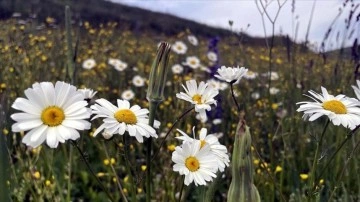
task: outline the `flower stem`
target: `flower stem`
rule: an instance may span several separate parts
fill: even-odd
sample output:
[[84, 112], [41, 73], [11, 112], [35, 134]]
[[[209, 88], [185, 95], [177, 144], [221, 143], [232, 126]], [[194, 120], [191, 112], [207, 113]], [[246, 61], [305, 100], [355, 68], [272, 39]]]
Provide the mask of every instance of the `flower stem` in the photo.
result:
[[[111, 162], [110, 164], [110, 168], [111, 166], [112, 171], [114, 174], [116, 178], [117, 185], [119, 189], [119, 191], [124, 202], [128, 202], [128, 201], [123, 191], [120, 180], [113, 165], [112, 164]], [[109, 159], [110, 158], [108, 153], [107, 148], [104, 142], [103, 143], [102, 142], [105, 153], [107, 159]]]
[[239, 113], [241, 111], [240, 107], [235, 97], [235, 96], [233, 88], [233, 83], [230, 83], [232, 97], [234, 101], [238, 111]]
[[[9, 192], [7, 183], [10, 170], [9, 164], [9, 160], [8, 155], [10, 156], [6, 148], [7, 148], [6, 140], [5, 135], [0, 131], [0, 176], [0, 201], [11, 201], [10, 198], [10, 192]], [[1, 104], [0, 107], [1, 109]]]
[[309, 190], [309, 196], [308, 194], [309, 200], [312, 196], [313, 194], [313, 190], [317, 187], [315, 185], [314, 187], [314, 182], [316, 175], [316, 171], [318, 163], [318, 158], [320, 150], [322, 145], [323, 139], [323, 137], [328, 126], [330, 122], [330, 120], [328, 119], [320, 137], [320, 140], [318, 141], [316, 149], [315, 154], [311, 171], [310, 175], [309, 186], [308, 184]]
[[126, 142], [127, 136], [125, 135], [123, 135], [124, 152], [124, 157], [126, 166], [126, 170], [127, 170], [129, 176], [129, 180], [131, 187], [132, 197], [132, 201], [137, 201], [136, 198], [136, 193], [135, 184], [133, 178], [133, 176], [131, 170], [130, 164], [129, 162], [128, 145], [127, 140]]
[[71, 201], [71, 184], [73, 183], [71, 183], [72, 163], [73, 147], [70, 146], [72, 145], [69, 145], [70, 149], [69, 147], [69, 152], [68, 167], [68, 171], [67, 188], [67, 198], [66, 196], [67, 201]]
[[328, 167], [337, 154], [345, 144], [355, 133], [360, 127], [360, 125], [359, 125], [348, 134], [347, 134], [346, 138], [342, 141], [340, 145], [337, 149], [332, 155], [324, 167], [321, 171], [318, 177], [316, 179], [318, 180], [315, 182], [318, 182], [320, 178], [321, 178], [325, 171]]
[[88, 169], [93, 176], [97, 181], [100, 186], [106, 194], [107, 196], [110, 200], [110, 201], [115, 202], [115, 201], [111, 196], [107, 189], [105, 187], [101, 182], [99, 178], [96, 175], [92, 169], [84, 154], [75, 141], [71, 140], [70, 142], [71, 142], [73, 146], [75, 146], [80, 154], [81, 157], [85, 163]]
[[180, 191], [179, 196], [178, 202], [182, 201], [181, 200], [184, 187], [184, 180], [185, 176], [183, 176], [181, 180], [182, 180]]
[[152, 162], [154, 160], [160, 151], [162, 147], [165, 142], [166, 139], [177, 123], [186, 115], [195, 108], [193, 107], [187, 110], [183, 113], [173, 122], [171, 127], [167, 132], [164, 138], [160, 144], [159, 148], [153, 156], [152, 158]]
[[66, 80], [67, 78], [70, 82], [70, 83], [74, 84], [74, 66], [73, 55], [74, 57], [73, 50], [72, 40], [71, 25], [71, 13], [70, 8], [71, 7], [67, 6], [65, 8], [65, 25], [66, 35], [65, 35], [67, 47], [67, 52], [66, 50], [67, 58], [67, 71]]
[[[151, 200], [151, 165], [152, 157], [151, 159], [152, 147], [152, 137], [149, 137], [147, 140], [146, 145], [147, 149], [146, 158], [147, 165], [146, 170], [146, 202], [150, 202]], [[160, 101], [150, 100], [149, 107], [149, 124], [152, 128], [154, 124], [156, 108], [159, 102]]]
[[[345, 162], [345, 163], [341, 172], [337, 180], [337, 182], [341, 182], [340, 181], [342, 178], [345, 172], [346, 168], [348, 164], [352, 158], [355, 152], [359, 146], [360, 145], [360, 141], [358, 141], [355, 146], [353, 150], [351, 152], [349, 156]], [[328, 200], [328, 201], [332, 201], [332, 197], [333, 197], [335, 192], [337, 188], [336, 185], [330, 194], [330, 196]]]

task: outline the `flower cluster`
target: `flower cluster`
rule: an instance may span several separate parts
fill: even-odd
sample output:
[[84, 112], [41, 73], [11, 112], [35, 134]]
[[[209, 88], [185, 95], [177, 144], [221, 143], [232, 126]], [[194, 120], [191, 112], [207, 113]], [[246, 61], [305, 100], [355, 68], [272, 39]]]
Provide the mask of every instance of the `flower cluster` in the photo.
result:
[[[22, 112], [15, 113], [10, 117], [17, 122], [12, 125], [12, 132], [28, 131], [22, 141], [25, 145], [35, 148], [39, 146], [45, 141], [49, 147], [56, 148], [59, 143], [63, 143], [67, 140], [77, 140], [80, 136], [79, 131], [90, 129], [91, 124], [88, 120], [92, 114], [96, 115], [91, 119], [104, 118], [103, 123], [94, 133], [94, 137], [103, 129], [109, 139], [114, 134], [118, 134], [122, 135], [127, 131], [130, 136], [134, 136], [139, 142], [143, 142], [143, 137], [157, 137], [156, 131], [153, 127], [148, 125], [148, 109], [142, 109], [139, 105], [130, 106], [129, 101], [117, 99], [117, 107], [104, 99], [97, 99], [95, 105], [87, 108], [88, 103], [97, 92], [89, 89], [76, 89], [76, 87], [67, 83], [58, 81], [55, 86], [50, 82], [35, 83], [32, 87], [25, 90], [25, 96], [28, 98], [17, 98], [11, 107]], [[154, 125], [157, 129], [161, 123], [155, 121]]]
[[[188, 185], [193, 182], [197, 185], [206, 185], [207, 182], [212, 181], [218, 171], [223, 172], [226, 166], [229, 166], [229, 155], [226, 147], [220, 143], [217, 137], [213, 134], [207, 134], [207, 128], [201, 128], [198, 139], [195, 138], [195, 132], [193, 127], [193, 132], [194, 138], [192, 138], [184, 132], [178, 129], [178, 131], [182, 136], [176, 138], [182, 140], [182, 144], [176, 147], [172, 155], [172, 160], [174, 163], [173, 170], [185, 176], [184, 184]], [[214, 80], [210, 83], [206, 83], [202, 81], [198, 85], [195, 80], [186, 81], [186, 86], [182, 85], [185, 92], [176, 93], [176, 97], [191, 103], [203, 122], [207, 120], [206, 111], [210, 111], [212, 104], [216, 106], [217, 102], [215, 98], [219, 92], [215, 86], [217, 81]], [[215, 75], [215, 77], [230, 84], [237, 82], [246, 75], [247, 69], [243, 67], [227, 67], [223, 66], [217, 70], [218, 75]]]

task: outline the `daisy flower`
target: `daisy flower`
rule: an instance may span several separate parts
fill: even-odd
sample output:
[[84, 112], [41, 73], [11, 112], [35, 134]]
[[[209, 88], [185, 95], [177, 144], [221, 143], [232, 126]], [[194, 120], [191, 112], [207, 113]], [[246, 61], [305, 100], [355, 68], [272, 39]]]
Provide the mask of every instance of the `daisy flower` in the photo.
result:
[[118, 59], [115, 59], [111, 58], [108, 60], [108, 64], [109, 64], [114, 67], [117, 71], [124, 71], [128, 66], [128, 64]]
[[321, 87], [322, 94], [319, 94], [313, 91], [309, 91], [310, 95], [308, 96], [315, 101], [311, 102], [306, 101], [302, 102], [297, 102], [301, 106], [296, 110], [299, 112], [304, 112], [304, 118], [309, 118], [309, 121], [313, 121], [324, 115], [328, 117], [331, 122], [336, 126], [341, 125], [347, 128], [353, 129], [360, 124], [360, 102], [354, 98], [349, 98], [344, 95], [340, 95], [334, 96], [329, 94], [325, 87]]
[[182, 73], [184, 68], [179, 64], [176, 64], [171, 67], [173, 74], [181, 74]]
[[171, 47], [171, 48], [175, 53], [180, 54], [185, 54], [187, 50], [187, 47], [184, 42], [180, 41], [176, 41]]
[[[148, 117], [149, 109], [143, 109], [136, 105], [130, 107], [130, 103], [126, 100], [117, 99], [117, 107], [105, 99], [101, 98], [96, 100], [96, 104], [91, 106], [92, 112], [95, 116], [91, 119], [93, 120], [97, 118], [104, 118], [103, 121], [104, 123], [98, 128], [96, 130], [93, 135], [94, 137], [103, 130], [108, 137], [114, 134], [118, 134], [123, 135], [127, 130], [130, 136], [134, 136], [138, 142], [143, 143], [143, 137], [158, 137], [154, 128], [148, 125], [149, 120]], [[153, 124], [158, 126], [158, 123]]]
[[121, 61], [122, 60], [111, 58], [109, 58], [108, 63], [110, 65], [114, 67], [120, 63]]
[[15, 113], [11, 115], [12, 119], [17, 122], [12, 125], [12, 132], [29, 131], [22, 140], [23, 143], [34, 148], [36, 148], [46, 140], [47, 145], [52, 148], [56, 148], [60, 142], [63, 143], [67, 140], [76, 140], [81, 136], [77, 130], [83, 130], [90, 129], [91, 123], [85, 120], [86, 119], [90, 118], [91, 113], [90, 109], [86, 108], [88, 103], [84, 100], [84, 95], [80, 92], [76, 90], [76, 87], [66, 83], [58, 81], [55, 86], [50, 82], [33, 83], [32, 88], [26, 89], [24, 93], [27, 98], [17, 98], [11, 107], [22, 112], [20, 113]]
[[207, 145], [201, 148], [201, 144], [200, 141], [195, 141], [191, 142], [185, 142], [181, 147], [177, 146], [172, 154], [172, 160], [175, 164], [173, 166], [173, 170], [180, 173], [180, 175], [185, 175], [184, 185], [188, 185], [193, 182], [194, 182], [196, 186], [201, 185], [206, 185], [206, 182], [212, 181], [216, 176], [215, 171], [216, 173], [217, 164], [216, 159], [210, 151], [210, 147]]
[[357, 86], [352, 85], [352, 87], [357, 98], [358, 99], [360, 100], [360, 81], [358, 80], [356, 80]]
[[275, 87], [270, 87], [269, 91], [271, 95], [274, 95], [279, 93], [280, 91], [281, 90]]
[[194, 56], [189, 56], [186, 58], [186, 62], [185, 62], [182, 64], [191, 67], [189, 68], [196, 69], [200, 67], [200, 61], [198, 57]]
[[84, 99], [86, 100], [90, 100], [96, 95], [97, 91], [94, 92], [94, 90], [85, 88], [83, 89], [78, 89], [78, 91], [82, 93], [84, 95]]
[[217, 90], [224, 90], [228, 88], [228, 83], [225, 82], [221, 82], [217, 80], [213, 79], [209, 79], [207, 82], [208, 84]]
[[273, 81], [280, 79], [279, 78], [279, 76], [277, 72], [271, 72], [271, 75], [270, 72], [266, 72], [268, 73], [261, 74], [265, 77], [269, 77], [270, 74], [270, 80]]
[[215, 75], [215, 77], [221, 80], [225, 81], [229, 83], [234, 83], [238, 81], [245, 75], [248, 70], [244, 67], [238, 68], [240, 67], [227, 67], [223, 66], [217, 70], [218, 75]]
[[126, 100], [130, 100], [134, 98], [135, 97], [135, 93], [130, 89], [128, 90], [126, 90], [122, 92], [121, 97], [122, 99]]
[[190, 81], [186, 81], [186, 88], [183, 84], [182, 87], [184, 88], [185, 92], [186, 93], [182, 92], [176, 94], [176, 98], [182, 99], [191, 103], [195, 105], [195, 111], [199, 113], [202, 118], [205, 119], [207, 118], [206, 114], [206, 110], [208, 111], [212, 110], [210, 105], [214, 104], [214, 105], [218, 104], [214, 98], [219, 92], [212, 87], [205, 83], [203, 81], [199, 83], [199, 86], [197, 86], [197, 82], [194, 80], [188, 80]]
[[138, 75], [137, 75], [133, 77], [132, 82], [135, 87], [141, 87], [145, 85], [145, 79]]
[[91, 69], [95, 67], [96, 65], [96, 61], [93, 59], [88, 59], [86, 60], [82, 63], [82, 67], [85, 69]]
[[189, 35], [187, 38], [190, 44], [194, 45], [195, 46], [199, 45], [198, 44], [198, 39], [193, 35]]
[[[199, 141], [200, 143], [200, 148], [204, 147], [205, 145], [209, 145], [210, 147], [210, 152], [212, 152], [217, 159], [218, 166], [219, 172], [223, 172], [225, 167], [230, 165], [229, 164], [229, 156], [227, 150], [227, 148], [223, 145], [221, 145], [216, 136], [212, 134], [207, 134], [207, 129], [203, 127], [200, 131], [199, 135], [199, 139], [192, 138], [190, 137], [184, 132], [178, 129], [177, 130], [178, 132], [182, 134], [183, 135], [179, 137], [175, 137], [178, 139], [183, 140], [183, 143], [188, 142]], [[196, 127], [193, 127], [193, 134], [195, 138], [195, 133], [194, 128]]]
[[212, 51], [211, 51], [207, 53], [207, 57], [210, 61], [215, 62], [218, 60], [218, 57], [216, 53]]
[[258, 73], [250, 70], [248, 70], [244, 76], [244, 78], [251, 80], [256, 78], [258, 75]]

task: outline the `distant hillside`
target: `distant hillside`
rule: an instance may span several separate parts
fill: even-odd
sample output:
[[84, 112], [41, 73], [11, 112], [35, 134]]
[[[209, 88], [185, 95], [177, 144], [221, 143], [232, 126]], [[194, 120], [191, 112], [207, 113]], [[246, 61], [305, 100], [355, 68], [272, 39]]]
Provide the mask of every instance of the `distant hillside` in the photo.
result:
[[[135, 32], [141, 32], [145, 31], [157, 34], [159, 33], [167, 35], [175, 35], [187, 29], [198, 36], [208, 37], [212, 37], [216, 36], [221, 37], [235, 36], [229, 30], [211, 27], [206, 25], [167, 14], [159, 13], [139, 8], [133, 7], [102, 0], [78, 0], [74, 1], [66, 0], [0, 0], [0, 19], [5, 19], [11, 17], [14, 12], [22, 13], [24, 18], [36, 14], [36, 19], [43, 22], [45, 18], [49, 16], [55, 18], [59, 24], [63, 24], [64, 14], [64, 5], [70, 5], [73, 11], [73, 17], [77, 20], [88, 21], [93, 24], [97, 24], [110, 21], [115, 21], [120, 23], [123, 28], [129, 29]], [[265, 46], [265, 42], [264, 38], [255, 38], [245, 34], [241, 34], [242, 43], [258, 46]], [[276, 37], [276, 44], [284, 45], [285, 42], [289, 44], [289, 40], [285, 37]]]

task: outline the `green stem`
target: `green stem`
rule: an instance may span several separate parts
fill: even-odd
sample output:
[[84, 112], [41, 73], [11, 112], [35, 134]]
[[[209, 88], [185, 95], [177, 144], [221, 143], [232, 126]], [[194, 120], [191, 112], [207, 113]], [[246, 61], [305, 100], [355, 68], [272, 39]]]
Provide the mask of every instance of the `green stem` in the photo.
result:
[[[150, 202], [151, 200], [151, 179], [152, 181], [151, 174], [151, 163], [152, 157], [151, 159], [152, 147], [152, 137], [149, 137], [146, 143], [147, 150], [146, 157], [147, 166], [146, 169], [146, 202]], [[160, 101], [155, 101], [151, 100], [149, 103], [149, 124], [152, 128], [154, 124], [156, 108], [159, 102]]]
[[73, 56], [74, 58], [72, 42], [71, 23], [71, 15], [70, 8], [71, 7], [67, 6], [65, 8], [65, 23], [66, 33], [67, 55], [67, 73], [66, 78], [70, 80], [70, 83], [74, 84], [74, 65]]
[[232, 97], [238, 110], [239, 113], [241, 110], [239, 105], [235, 97], [234, 91], [233, 88], [233, 83], [230, 83]]
[[165, 142], [166, 139], [177, 123], [186, 115], [195, 108], [193, 107], [187, 110], [182, 114], [173, 122], [171, 127], [167, 132], [164, 138], [160, 144], [159, 148], [153, 156], [152, 158], [152, 162], [154, 160], [160, 151], [162, 147]]
[[67, 188], [67, 198], [66, 196], [67, 201], [71, 201], [71, 185], [72, 185], [71, 181], [72, 165], [72, 158], [73, 148], [70, 144], [69, 146], [69, 152], [68, 167], [68, 171]]
[[[128, 202], [126, 197], [123, 191], [120, 180], [113, 165], [112, 164], [111, 162], [110, 164], [110, 168], [111, 166], [112, 171], [116, 178], [117, 185], [119, 189], [119, 191], [124, 202]], [[110, 157], [108, 153], [107, 148], [104, 142], [103, 143], [102, 142], [105, 153], [107, 159], [110, 159]]]
[[182, 182], [180, 190], [178, 202], [181, 202], [182, 195], [184, 187], [184, 182], [185, 176], [184, 176], [181, 178]]
[[10, 199], [9, 190], [8, 192], [8, 187], [7, 183], [9, 174], [9, 160], [7, 151], [7, 147], [5, 135], [0, 131], [0, 175], [0, 201], [9, 201]]
[[252, 143], [252, 146], [260, 161], [260, 165], [262, 165], [262, 167], [263, 167], [265, 171], [268, 175], [274, 186], [278, 191], [279, 189], [279, 193], [280, 195], [281, 201], [286, 201], [284, 196], [283, 195], [281, 191], [281, 187], [277, 187], [279, 186], [276, 184], [274, 176], [273, 176], [267, 168], [265, 162], [261, 156], [254, 143]]
[[136, 199], [136, 189], [131, 170], [130, 164], [129, 161], [130, 163], [128, 156], [129, 158], [128, 149], [128, 144], [126, 139], [127, 139], [126, 135], [123, 135], [124, 153], [124, 157], [126, 165], [126, 169], [129, 176], [129, 180], [131, 188], [131, 192], [132, 202], [138, 201]]
[[320, 178], [321, 178], [325, 171], [328, 167], [337, 154], [345, 144], [355, 133], [360, 127], [360, 125], [359, 125], [348, 134], [347, 134], [346, 138], [342, 141], [340, 145], [330, 158], [329, 160], [321, 171], [318, 177], [317, 178], [317, 183]]
[[[345, 172], [346, 168], [348, 164], [352, 158], [355, 152], [359, 146], [360, 145], [360, 141], [358, 141], [355, 146], [351, 153], [345, 162], [344, 166], [343, 167], [342, 171], [337, 180], [337, 182], [340, 182]], [[331, 193], [329, 198], [328, 201], [328, 202], [332, 201], [332, 197], [333, 197], [335, 192], [337, 188], [336, 186], [335, 186]]]
[[330, 122], [330, 120], [328, 119], [320, 137], [320, 140], [318, 141], [316, 149], [315, 154], [313, 161], [312, 167], [310, 175], [309, 186], [308, 184], [309, 190], [309, 196], [308, 194], [309, 200], [312, 197], [314, 188], [316, 188], [316, 186], [314, 186], [314, 182], [316, 175], [316, 171], [318, 163], [318, 158], [320, 150], [322, 145], [323, 139], [323, 137], [328, 126]]
[[82, 159], [85, 163], [88, 169], [93, 176], [95, 178], [102, 189], [106, 194], [109, 200], [110, 198], [110, 201], [115, 202], [115, 200], [113, 199], [108, 191], [97, 176], [91, 167], [84, 154], [75, 141], [71, 140], [72, 145], [76, 147], [78, 151], [79, 152]]

